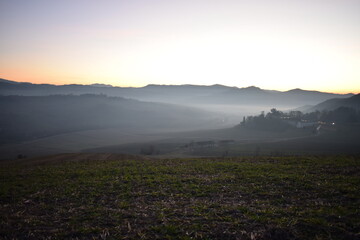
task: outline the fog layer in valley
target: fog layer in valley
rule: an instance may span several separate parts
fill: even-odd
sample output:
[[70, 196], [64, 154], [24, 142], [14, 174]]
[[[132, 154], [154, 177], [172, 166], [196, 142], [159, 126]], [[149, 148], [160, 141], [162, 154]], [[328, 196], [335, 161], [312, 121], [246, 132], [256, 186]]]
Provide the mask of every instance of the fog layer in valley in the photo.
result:
[[[3, 158], [15, 158], [19, 156], [34, 156], [52, 153], [87, 151], [88, 150], [126, 152], [141, 154], [141, 150], [149, 146], [168, 144], [162, 151], [171, 154], [184, 154], [178, 149], [191, 142], [209, 142], [220, 143], [224, 141], [230, 143], [246, 143], [275, 142], [315, 136], [312, 128], [297, 129], [295, 121], [309, 121], [300, 117], [289, 119], [288, 115], [283, 115], [279, 120], [287, 122], [281, 131], [275, 132], [262, 126], [249, 129], [238, 127], [245, 117], [262, 115], [274, 108], [285, 113], [296, 110], [308, 113], [318, 111], [331, 111], [343, 107], [359, 110], [359, 95], [348, 94], [343, 95], [296, 89], [284, 92], [265, 90], [256, 87], [240, 88], [217, 85], [207, 86], [185, 85], [176, 86], [158, 85], [151, 85], [141, 88], [124, 88], [101, 85], [69, 85], [59, 86], [43, 84], [18, 83], [1, 79], [0, 84], [0, 149]], [[342, 109], [343, 116], [347, 119], [351, 111]], [[324, 121], [319, 117], [310, 121]], [[199, 152], [211, 152], [209, 148]], [[345, 122], [353, 124], [357, 122], [356, 116], [354, 122]], [[340, 126], [336, 131], [342, 131]], [[248, 148], [254, 149], [255, 145]], [[220, 155], [215, 151], [214, 155]]]

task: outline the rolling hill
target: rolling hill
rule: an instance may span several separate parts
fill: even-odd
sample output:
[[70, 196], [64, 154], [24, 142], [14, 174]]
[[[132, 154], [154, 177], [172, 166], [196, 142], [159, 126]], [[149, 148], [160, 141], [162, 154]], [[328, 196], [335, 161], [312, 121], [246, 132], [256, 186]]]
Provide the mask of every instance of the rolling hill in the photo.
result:
[[141, 129], [145, 131], [148, 129], [169, 130], [167, 131], [196, 129], [201, 128], [209, 128], [221, 125], [222, 119], [217, 115], [197, 109], [181, 106], [159, 103], [144, 102], [117, 97], [108, 97], [104, 95], [99, 95], [88, 94], [79, 96], [71, 95], [33, 96], [0, 96], [0, 109], [1, 113], [0, 120], [0, 140], [1, 144], [29, 140], [65, 133], [95, 129], [117, 128], [132, 129]]
[[94, 94], [104, 94], [110, 96], [124, 97], [146, 101], [151, 101], [180, 104], [185, 105], [199, 105], [203, 106], [216, 104], [227, 105], [260, 106], [262, 107], [293, 108], [305, 105], [313, 105], [332, 98], [344, 98], [352, 96], [354, 94], [337, 94], [314, 91], [309, 91], [298, 89], [283, 92], [279, 91], [265, 90], [253, 86], [244, 88], [230, 87], [218, 84], [209, 86], [193, 85], [148, 85], [144, 87], [137, 88], [125, 87], [113, 87], [109, 85], [96, 84], [94, 85], [60, 85], [21, 83], [9, 81], [3, 79], [0, 83], [0, 95], [44, 96], [55, 94], [74, 94], [76, 95], [89, 93]]
[[328, 111], [336, 109], [340, 107], [345, 107], [352, 108], [358, 110], [360, 110], [360, 94], [359, 94], [346, 98], [336, 98], [327, 100], [316, 105], [306, 109], [306, 112], [321, 111], [326, 110]]

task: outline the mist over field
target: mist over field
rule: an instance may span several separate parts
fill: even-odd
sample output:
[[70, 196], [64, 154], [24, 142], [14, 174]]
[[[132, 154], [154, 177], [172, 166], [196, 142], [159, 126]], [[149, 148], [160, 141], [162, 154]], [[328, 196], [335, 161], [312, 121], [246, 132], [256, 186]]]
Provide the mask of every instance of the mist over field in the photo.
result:
[[[160, 156], [230, 156], [268, 154], [291, 154], [354, 153], [358, 152], [358, 144], [355, 140], [359, 131], [359, 95], [347, 94], [336, 94], [296, 89], [284, 92], [260, 89], [256, 87], [239, 88], [220, 85], [205, 86], [193, 85], [151, 85], [141, 88], [122, 88], [99, 84], [89, 85], [60, 85], [19, 83], [3, 79], [0, 83], [0, 108], [1, 112], [0, 123], [0, 147], [3, 159], [14, 159], [22, 156], [31, 157], [64, 152], [110, 152]], [[333, 144], [330, 149], [327, 144]]]

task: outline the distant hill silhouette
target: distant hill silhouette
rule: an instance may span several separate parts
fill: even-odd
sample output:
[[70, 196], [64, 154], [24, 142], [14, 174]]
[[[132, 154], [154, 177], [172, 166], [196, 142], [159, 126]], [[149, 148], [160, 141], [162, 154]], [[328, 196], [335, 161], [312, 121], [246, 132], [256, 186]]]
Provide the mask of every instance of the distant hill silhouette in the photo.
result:
[[357, 110], [360, 110], [360, 94], [358, 94], [347, 98], [336, 98], [327, 100], [316, 105], [308, 108], [307, 107], [306, 112], [312, 112], [317, 110], [320, 111], [327, 110], [327, 111], [336, 109], [340, 107], [344, 107], [353, 108]]
[[55, 94], [73, 94], [77, 95], [90, 93], [91, 94], [105, 94], [109, 96], [123, 97], [136, 99], [144, 101], [149, 101], [191, 105], [201, 104], [202, 105], [217, 104], [236, 105], [253, 106], [286, 107], [297, 107], [305, 105], [313, 105], [332, 98], [344, 98], [352, 96], [354, 94], [337, 94], [314, 91], [308, 91], [299, 89], [295, 89], [285, 92], [269, 90], [264, 90], [254, 86], [244, 88], [230, 87], [218, 84], [209, 86], [195, 85], [155, 85], [153, 84], [138, 88], [126, 87], [114, 87], [107, 85], [100, 84], [90, 85], [62, 85], [19, 83], [9, 81], [4, 79], [0, 81], [0, 95], [45, 96]]
[[107, 84], [93, 83], [95, 84], [91, 84], [90, 86], [99, 87], [114, 87], [111, 85]]
[[0, 83], [15, 84], [22, 84], [19, 82], [17, 82], [4, 79], [0, 78]]

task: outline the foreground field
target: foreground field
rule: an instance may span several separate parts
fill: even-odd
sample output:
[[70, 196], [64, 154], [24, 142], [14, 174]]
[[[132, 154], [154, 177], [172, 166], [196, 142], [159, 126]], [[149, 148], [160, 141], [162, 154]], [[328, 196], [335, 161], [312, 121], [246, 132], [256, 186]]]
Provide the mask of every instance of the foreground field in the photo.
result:
[[65, 154], [49, 157], [9, 162], [1, 162], [0, 203], [0, 239], [194, 239], [360, 239], [360, 157], [281, 157], [182, 159], [156, 159], [104, 154]]

